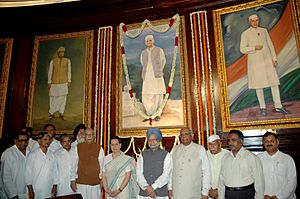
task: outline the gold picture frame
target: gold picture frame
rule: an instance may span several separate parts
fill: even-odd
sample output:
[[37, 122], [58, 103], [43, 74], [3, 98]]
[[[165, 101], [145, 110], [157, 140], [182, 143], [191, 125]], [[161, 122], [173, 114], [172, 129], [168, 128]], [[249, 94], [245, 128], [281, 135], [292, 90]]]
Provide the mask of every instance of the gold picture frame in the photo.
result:
[[[42, 130], [45, 124], [50, 123], [55, 125], [58, 133], [71, 133], [77, 124], [83, 123], [91, 127], [92, 77], [93, 51], [94, 32], [92, 31], [84, 31], [80, 32], [76, 32], [50, 35], [36, 36], [34, 40], [34, 45], [30, 83], [27, 117], [27, 126], [32, 126], [36, 132]], [[62, 46], [65, 50], [64, 56], [70, 60], [71, 70], [68, 74], [68, 83], [70, 77], [71, 79], [66, 95], [67, 99], [65, 107], [60, 110], [53, 113], [53, 115], [49, 115], [50, 100], [48, 87], [49, 79], [49, 73], [50, 63], [54, 58], [58, 57], [58, 52]]]
[[1, 55], [0, 62], [0, 110], [0, 138], [2, 138], [3, 126], [3, 124], [5, 109], [7, 89], [9, 77], [10, 64], [11, 60], [12, 49], [13, 43], [13, 39], [11, 38], [0, 38], [0, 57]]
[[[299, 7], [298, 1], [290, 0], [259, 0], [215, 10], [213, 12], [216, 53], [220, 91], [220, 95], [221, 115], [223, 131], [227, 132], [232, 129], [256, 129], [279, 128], [294, 128], [300, 126], [300, 112], [293, 111], [298, 107], [299, 96], [294, 94], [295, 89], [299, 91], [300, 85], [294, 83], [297, 79], [299, 67], [300, 48], [299, 41], [299, 18], [296, 11]], [[269, 88], [264, 88], [264, 97], [266, 104], [265, 112], [264, 107], [259, 105], [256, 95], [256, 89], [248, 89], [248, 72], [247, 67], [249, 54], [242, 54], [240, 43], [241, 43], [242, 33], [249, 29], [251, 25], [249, 17], [255, 13], [259, 18], [259, 27], [265, 28], [270, 36], [271, 40], [274, 45], [278, 63], [276, 70], [280, 80], [280, 98], [283, 108], [289, 111], [289, 115], [278, 112], [273, 104], [271, 92]], [[293, 66], [286, 62], [291, 61], [297, 62]], [[261, 38], [260, 32], [256, 37]], [[251, 46], [250, 41], [246, 45]], [[261, 73], [257, 69], [256, 74]], [[288, 53], [289, 49], [292, 53]]]
[[[185, 32], [184, 17], [180, 17], [179, 34], [179, 40], [178, 45], [179, 49], [176, 68], [175, 71], [180, 71], [179, 76], [175, 75], [174, 82], [171, 93], [180, 91], [181, 99], [172, 101], [177, 104], [173, 107], [180, 106], [179, 111], [180, 115], [176, 114], [179, 122], [175, 123], [164, 110], [168, 109], [163, 109], [160, 122], [153, 120], [151, 125], [149, 120], [143, 122], [143, 117], [137, 113], [130, 99], [129, 93], [124, 89], [126, 84], [122, 58], [122, 48], [120, 42], [120, 31], [118, 26], [117, 41], [117, 49], [116, 92], [116, 135], [123, 137], [144, 137], [147, 129], [151, 127], [156, 127], [160, 128], [163, 134], [167, 136], [178, 135], [180, 128], [184, 126], [191, 127], [190, 101], [189, 97], [189, 84], [187, 62], [187, 56]], [[137, 98], [137, 103], [142, 104], [141, 96], [142, 78], [137, 71], [140, 64], [139, 60], [142, 49], [146, 48], [144, 40], [146, 35], [150, 34], [154, 36], [155, 44], [160, 47], [165, 51], [164, 46], [166, 41], [161, 33], [158, 33], [150, 29], [148, 23], [139, 36], [134, 38], [132, 43], [126, 41], [125, 35], [124, 37], [126, 56], [131, 56], [135, 57], [135, 60], [131, 62], [127, 60], [129, 76], [133, 90], [133, 95]], [[161, 19], [163, 20], [148, 21], [152, 26], [156, 27], [170, 24], [170, 19]], [[136, 31], [140, 28], [142, 23], [131, 24], [126, 25], [127, 31]], [[167, 63], [164, 70], [164, 75], [167, 67], [171, 68], [170, 64], [172, 60]], [[166, 90], [168, 86], [169, 76], [165, 78]], [[135, 71], [130, 71], [130, 65], [135, 64]], [[128, 111], [131, 105], [131, 113], [124, 113], [124, 110]], [[173, 46], [175, 40], [171, 40]], [[177, 83], [177, 91], [174, 85]], [[125, 104], [126, 97], [127, 99]]]

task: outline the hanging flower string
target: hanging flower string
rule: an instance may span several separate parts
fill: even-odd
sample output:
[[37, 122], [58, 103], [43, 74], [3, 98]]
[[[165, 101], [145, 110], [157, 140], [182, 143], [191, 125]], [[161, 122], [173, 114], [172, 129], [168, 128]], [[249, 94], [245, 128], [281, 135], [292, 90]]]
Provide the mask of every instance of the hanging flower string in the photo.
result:
[[[175, 14], [170, 20], [168, 26], [153, 26], [149, 20], [146, 20], [142, 23], [141, 28], [134, 32], [127, 31], [127, 26], [123, 23], [122, 22], [119, 26], [120, 32], [120, 41], [122, 57], [124, 71], [127, 87], [128, 85], [129, 90], [129, 94], [132, 102], [139, 115], [140, 115], [145, 119], [149, 119], [150, 126], [151, 124], [152, 126], [152, 121], [155, 117], [160, 116], [166, 104], [170, 94], [174, 80], [175, 72], [176, 61], [178, 48], [179, 36], [178, 38], [179, 32], [179, 28], [180, 18], [178, 14]], [[124, 35], [125, 35], [130, 38], [133, 39], [139, 36], [142, 32], [146, 26], [147, 25], [152, 31], [160, 33], [164, 33], [166, 32], [174, 26], [176, 33], [176, 35], [174, 39], [174, 44], [172, 64], [170, 77], [167, 89], [166, 90], [166, 94], [164, 97], [163, 103], [161, 105], [155, 113], [151, 115], [146, 115], [143, 110], [142, 111], [139, 105], [138, 106], [138, 101], [133, 96], [133, 92], [129, 76], [127, 64], [126, 59], [126, 55], [124, 45]]]

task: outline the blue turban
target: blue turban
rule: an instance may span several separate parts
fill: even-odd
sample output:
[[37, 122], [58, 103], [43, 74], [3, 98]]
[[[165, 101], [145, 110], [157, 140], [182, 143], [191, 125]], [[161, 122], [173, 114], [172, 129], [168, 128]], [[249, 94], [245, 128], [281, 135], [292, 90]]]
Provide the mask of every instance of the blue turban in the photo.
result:
[[147, 139], [149, 139], [151, 134], [154, 134], [155, 135], [157, 140], [161, 141], [162, 139], [162, 134], [159, 128], [149, 128], [146, 135], [147, 137]]

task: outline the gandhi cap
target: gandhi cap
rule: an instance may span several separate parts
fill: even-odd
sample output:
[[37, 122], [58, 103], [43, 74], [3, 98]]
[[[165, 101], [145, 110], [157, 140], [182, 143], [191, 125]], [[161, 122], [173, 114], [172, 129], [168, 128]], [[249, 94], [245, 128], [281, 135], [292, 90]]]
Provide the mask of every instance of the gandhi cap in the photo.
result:
[[210, 143], [216, 140], [220, 140], [220, 139], [219, 135], [214, 135], [216, 134], [209, 136], [208, 139], [209, 144]]

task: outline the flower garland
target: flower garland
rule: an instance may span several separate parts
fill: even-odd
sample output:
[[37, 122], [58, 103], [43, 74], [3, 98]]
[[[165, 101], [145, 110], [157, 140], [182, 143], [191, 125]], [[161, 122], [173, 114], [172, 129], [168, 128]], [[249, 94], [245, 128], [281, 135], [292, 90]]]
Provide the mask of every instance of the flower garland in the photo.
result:
[[[160, 116], [166, 104], [170, 94], [174, 80], [175, 72], [175, 67], [178, 48], [179, 34], [179, 30], [180, 18], [178, 14], [175, 14], [170, 20], [168, 26], [160, 27], [153, 26], [149, 20], [145, 20], [142, 24], [140, 30], [139, 28], [137, 32], [133, 33], [129, 32], [131, 31], [127, 31], [126, 25], [122, 22], [119, 26], [120, 32], [120, 41], [122, 57], [123, 64], [126, 82], [127, 85], [129, 89], [129, 94], [132, 102], [135, 108], [139, 114], [140, 115], [145, 119], [149, 119], [150, 123], [150, 125], [152, 125], [152, 121], [155, 117]], [[167, 90], [163, 102], [156, 112], [154, 114], [150, 115], [146, 115], [141, 109], [138, 104], [137, 100], [133, 96], [133, 92], [132, 87], [130, 81], [128, 70], [124, 45], [124, 35], [125, 35], [130, 38], [133, 39], [139, 36], [142, 32], [146, 26], [147, 25], [150, 29], [155, 32], [163, 33], [167, 32], [170, 28], [174, 26], [176, 29], [176, 33], [173, 53], [173, 57], [170, 77]]]

